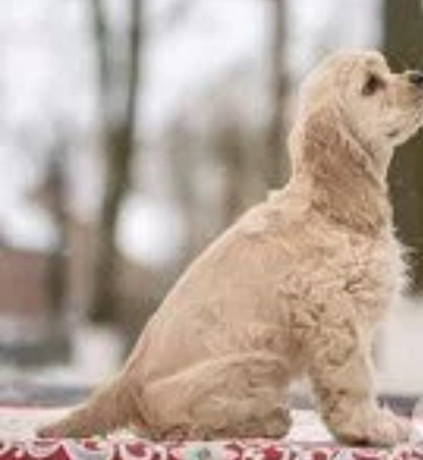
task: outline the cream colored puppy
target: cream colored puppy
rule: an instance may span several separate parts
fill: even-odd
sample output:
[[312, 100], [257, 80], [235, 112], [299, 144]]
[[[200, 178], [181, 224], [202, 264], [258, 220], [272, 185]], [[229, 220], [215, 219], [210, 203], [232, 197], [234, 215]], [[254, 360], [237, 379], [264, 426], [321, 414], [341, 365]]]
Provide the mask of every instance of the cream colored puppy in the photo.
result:
[[87, 436], [130, 424], [146, 435], [161, 439], [174, 436], [191, 438], [242, 437], [283, 437], [290, 428], [290, 417], [285, 395], [288, 384], [304, 372], [311, 380], [322, 417], [337, 439], [351, 443], [389, 444], [408, 439], [410, 426], [407, 421], [377, 406], [372, 376], [371, 349], [374, 330], [400, 287], [401, 275], [400, 251], [394, 237], [386, 183], [387, 169], [395, 147], [415, 133], [423, 120], [423, 75], [417, 72], [391, 73], [380, 53], [369, 51], [346, 51], [327, 58], [309, 77], [303, 86], [300, 110], [289, 141], [294, 172], [288, 185], [245, 214], [189, 267], [148, 323], [124, 368], [114, 381], [97, 392], [89, 401], [63, 420], [39, 431], [42, 436]]

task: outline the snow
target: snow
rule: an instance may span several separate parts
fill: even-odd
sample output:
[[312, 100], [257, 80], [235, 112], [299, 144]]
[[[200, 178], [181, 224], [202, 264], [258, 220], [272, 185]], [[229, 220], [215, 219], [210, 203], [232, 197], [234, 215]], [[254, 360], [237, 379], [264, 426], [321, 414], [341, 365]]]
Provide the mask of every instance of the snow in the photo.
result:
[[[13, 395], [4, 394], [6, 383], [20, 391], [19, 387], [23, 386], [22, 392], [28, 386], [36, 388], [41, 388], [47, 385], [57, 388], [69, 388], [82, 389], [98, 385], [112, 377], [122, 364], [125, 354], [125, 343], [120, 333], [114, 327], [99, 326], [85, 322], [80, 322], [68, 326], [72, 329], [70, 336], [71, 344], [71, 355], [69, 361], [57, 362], [46, 364], [32, 363], [32, 365], [21, 366], [5, 359], [0, 366], [0, 400], [11, 399]], [[7, 336], [3, 337], [3, 345], [24, 344], [29, 346], [38, 342], [40, 337], [36, 334], [45, 334], [45, 329], [36, 330], [33, 324], [13, 323], [13, 318], [8, 322], [4, 319], [0, 324], [1, 331], [7, 330]], [[20, 338], [15, 334], [20, 332]], [[18, 399], [18, 393], [14, 399]], [[7, 385], [5, 390], [9, 391]]]
[[381, 370], [380, 375], [381, 387], [390, 391], [413, 394], [420, 394], [423, 387], [423, 354], [421, 353], [422, 339], [423, 313], [423, 298], [416, 298], [414, 299], [405, 299], [392, 310], [383, 326], [380, 339], [383, 345], [379, 351], [378, 357]]

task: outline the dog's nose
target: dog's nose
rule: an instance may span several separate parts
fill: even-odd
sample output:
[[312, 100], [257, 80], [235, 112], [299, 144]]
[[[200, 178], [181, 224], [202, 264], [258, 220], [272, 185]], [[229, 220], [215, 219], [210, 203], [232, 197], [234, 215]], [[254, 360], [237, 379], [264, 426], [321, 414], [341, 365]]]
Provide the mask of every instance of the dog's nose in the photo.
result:
[[415, 85], [423, 88], [423, 72], [415, 70], [407, 72], [407, 74], [408, 80], [413, 84]]

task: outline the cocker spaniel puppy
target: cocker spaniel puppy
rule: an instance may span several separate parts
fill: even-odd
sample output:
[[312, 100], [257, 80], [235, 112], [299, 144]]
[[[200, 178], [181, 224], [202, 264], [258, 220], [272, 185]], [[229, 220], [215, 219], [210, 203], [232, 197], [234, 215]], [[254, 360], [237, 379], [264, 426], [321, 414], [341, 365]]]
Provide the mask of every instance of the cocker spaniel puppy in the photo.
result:
[[407, 421], [378, 406], [372, 378], [371, 349], [375, 327], [400, 288], [402, 267], [399, 247], [394, 237], [386, 181], [387, 169], [395, 148], [415, 133], [423, 121], [423, 74], [414, 71], [397, 74], [391, 72], [382, 56], [374, 51], [342, 51], [328, 58], [304, 82], [299, 111], [289, 141], [293, 170], [291, 179], [283, 190], [271, 193], [267, 200], [251, 209], [192, 263], [148, 323], [124, 368], [116, 378], [63, 420], [40, 430], [40, 436], [86, 436], [130, 425], [143, 434], [159, 439], [181, 436], [187, 439], [227, 437], [283, 437], [289, 429], [291, 421], [286, 396], [287, 385], [297, 377], [305, 373], [310, 379], [323, 420], [338, 439], [350, 443], [391, 444], [407, 439], [411, 427]]

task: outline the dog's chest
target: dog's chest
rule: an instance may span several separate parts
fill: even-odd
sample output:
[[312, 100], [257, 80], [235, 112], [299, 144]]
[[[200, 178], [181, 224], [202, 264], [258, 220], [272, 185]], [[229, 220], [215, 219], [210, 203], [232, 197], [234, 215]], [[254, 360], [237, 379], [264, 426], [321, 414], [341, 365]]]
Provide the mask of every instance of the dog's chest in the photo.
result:
[[404, 281], [404, 265], [402, 260], [400, 246], [393, 236], [388, 232], [378, 238], [371, 238], [353, 235], [347, 237], [343, 251], [339, 251], [333, 262], [335, 271], [339, 273], [342, 284], [343, 293], [349, 297], [358, 310], [372, 318], [376, 319], [381, 316], [388, 306], [393, 303], [402, 289]]

